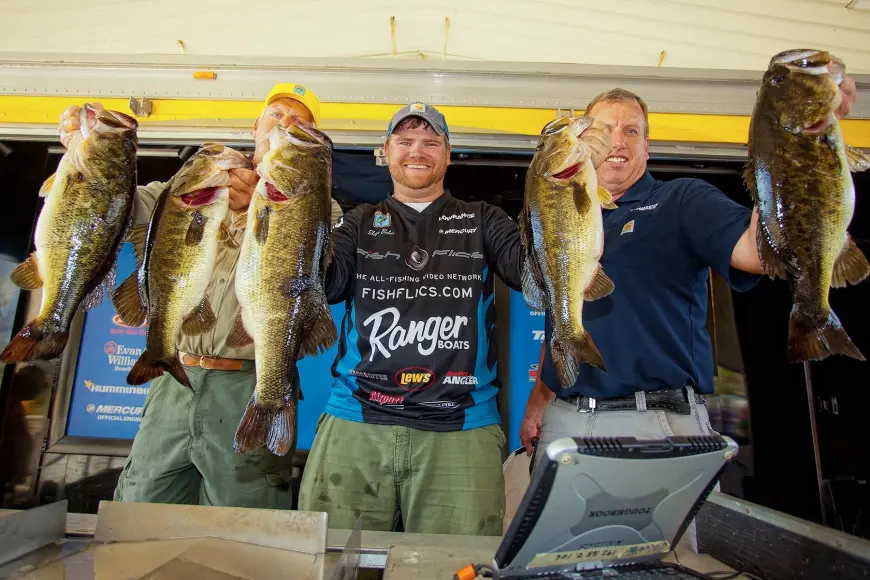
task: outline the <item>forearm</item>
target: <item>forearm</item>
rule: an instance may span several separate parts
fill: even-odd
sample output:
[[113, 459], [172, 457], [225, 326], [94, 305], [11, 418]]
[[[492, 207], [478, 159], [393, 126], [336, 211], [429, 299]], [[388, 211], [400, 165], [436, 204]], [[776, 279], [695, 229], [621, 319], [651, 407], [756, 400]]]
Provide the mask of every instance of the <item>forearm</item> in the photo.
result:
[[544, 411], [555, 395], [544, 383], [541, 378], [541, 370], [543, 366], [546, 346], [542, 344], [539, 357], [538, 370], [538, 375], [528, 399], [525, 412], [526, 416], [535, 415], [542, 416]]
[[764, 273], [758, 251], [757, 237], [758, 225], [758, 216], [757, 207], [753, 211], [751, 221], [749, 226], [735, 245], [731, 258], [731, 266], [742, 271], [754, 274], [760, 274]]

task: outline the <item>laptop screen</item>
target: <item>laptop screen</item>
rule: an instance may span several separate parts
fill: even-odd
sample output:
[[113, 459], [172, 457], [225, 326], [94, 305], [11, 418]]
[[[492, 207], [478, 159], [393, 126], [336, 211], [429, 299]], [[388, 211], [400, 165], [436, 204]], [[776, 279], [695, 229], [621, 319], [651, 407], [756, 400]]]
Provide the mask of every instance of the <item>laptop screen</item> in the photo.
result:
[[736, 454], [737, 444], [727, 437], [674, 437], [657, 441], [639, 441], [634, 438], [564, 438], [553, 441], [546, 449], [513, 520], [497, 551], [494, 564], [501, 578], [531, 571], [539, 573], [571, 569], [591, 569], [658, 559], [675, 545], [716, 482], [726, 463]]

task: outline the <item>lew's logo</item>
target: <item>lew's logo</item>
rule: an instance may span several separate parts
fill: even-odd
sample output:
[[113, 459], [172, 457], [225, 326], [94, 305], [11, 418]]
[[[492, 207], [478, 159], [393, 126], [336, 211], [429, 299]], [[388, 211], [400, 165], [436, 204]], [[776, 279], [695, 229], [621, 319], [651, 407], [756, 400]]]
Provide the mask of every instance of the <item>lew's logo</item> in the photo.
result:
[[413, 392], [423, 390], [432, 385], [435, 379], [435, 375], [431, 370], [421, 367], [411, 367], [398, 371], [395, 376], [395, 383], [405, 390]]
[[404, 401], [404, 396], [395, 396], [387, 395], [378, 391], [372, 391], [369, 396], [369, 400], [377, 403], [381, 405], [402, 405]]

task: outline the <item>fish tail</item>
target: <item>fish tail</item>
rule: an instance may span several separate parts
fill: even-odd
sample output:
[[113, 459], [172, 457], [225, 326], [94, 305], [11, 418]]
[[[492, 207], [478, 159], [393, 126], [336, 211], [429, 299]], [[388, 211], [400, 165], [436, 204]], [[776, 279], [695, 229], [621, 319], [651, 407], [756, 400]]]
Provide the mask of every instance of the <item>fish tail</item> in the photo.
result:
[[296, 408], [295, 403], [289, 403], [277, 409], [271, 408], [259, 403], [254, 393], [239, 424], [234, 441], [234, 450], [239, 453], [247, 453], [265, 446], [275, 455], [284, 456], [294, 447], [296, 435]]
[[551, 351], [553, 362], [562, 385], [565, 389], [573, 386], [576, 380], [580, 363], [585, 362], [605, 372], [606, 368], [601, 355], [588, 332], [583, 333], [575, 337], [564, 339], [554, 337], [551, 343]]
[[793, 308], [790, 316], [787, 358], [790, 362], [821, 360], [833, 354], [844, 355], [864, 362], [865, 358], [852, 342], [833, 311], [829, 309], [827, 317], [821, 316], [808, 316]]
[[163, 375], [166, 371], [181, 384], [190, 388], [191, 384], [182, 365], [178, 359], [174, 358], [167, 360], [151, 360], [147, 347], [137, 360], [128, 375], [127, 379], [127, 383], [131, 385], [138, 385], [146, 383]]
[[69, 333], [65, 331], [53, 332], [43, 330], [38, 319], [33, 321], [21, 329], [13, 339], [9, 342], [0, 355], [0, 360], [5, 364], [35, 360], [50, 360], [60, 355], [67, 344]]

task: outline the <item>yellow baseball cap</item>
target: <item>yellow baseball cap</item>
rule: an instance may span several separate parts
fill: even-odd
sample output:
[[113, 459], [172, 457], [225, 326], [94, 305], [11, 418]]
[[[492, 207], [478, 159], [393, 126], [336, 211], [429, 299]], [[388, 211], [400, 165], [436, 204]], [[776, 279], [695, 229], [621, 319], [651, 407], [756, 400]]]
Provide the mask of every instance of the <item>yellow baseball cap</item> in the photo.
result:
[[312, 91], [301, 85], [292, 83], [279, 83], [274, 86], [268, 94], [264, 102], [264, 108], [277, 99], [282, 98], [289, 98], [297, 101], [306, 106], [313, 116], [316, 125], [319, 125], [320, 117], [320, 102], [316, 94]]

